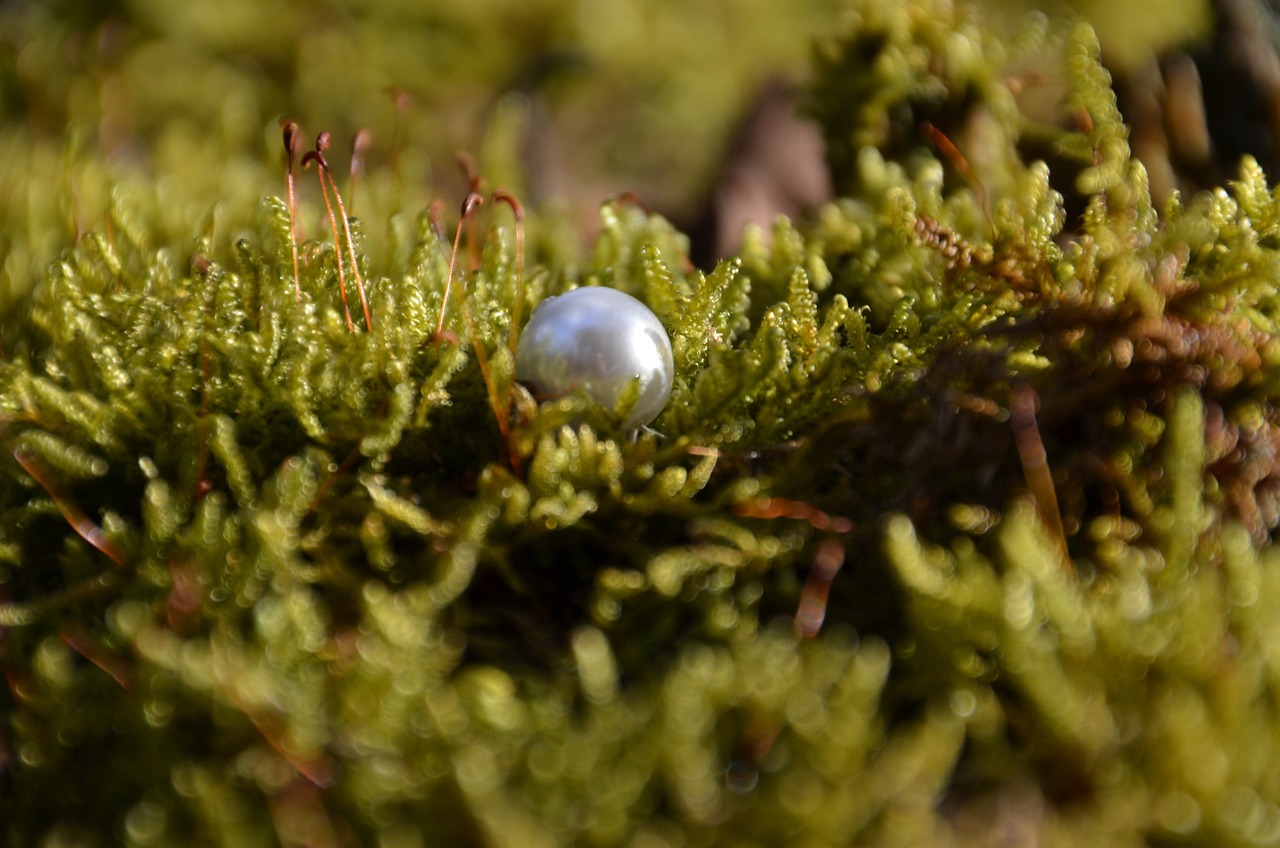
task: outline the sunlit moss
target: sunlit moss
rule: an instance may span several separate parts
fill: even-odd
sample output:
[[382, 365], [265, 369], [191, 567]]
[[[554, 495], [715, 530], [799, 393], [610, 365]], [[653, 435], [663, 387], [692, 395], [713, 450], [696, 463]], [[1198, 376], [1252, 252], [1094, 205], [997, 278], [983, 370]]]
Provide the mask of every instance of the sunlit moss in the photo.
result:
[[[517, 219], [490, 202], [464, 224], [456, 273], [429, 212], [392, 197], [390, 165], [368, 173], [350, 237], [328, 233], [316, 196], [304, 198], [296, 295], [288, 206], [275, 174], [247, 201], [215, 184], [238, 165], [210, 158], [207, 193], [166, 183], [129, 180], [74, 140], [56, 157], [74, 191], [58, 200], [31, 195], [11, 274], [46, 267], [29, 291], [13, 287], [0, 382], [0, 717], [0, 825], [14, 844], [372, 844], [401, 845], [986, 844], [993, 829], [1017, 827], [1042, 843], [1269, 845], [1280, 831], [1280, 741], [1274, 696], [1280, 677], [1280, 566], [1270, 541], [1280, 521], [1277, 195], [1252, 160], [1220, 191], [1155, 207], [1088, 27], [1035, 21], [1004, 46], [969, 10], [924, 0], [893, 8], [863, 2], [821, 48], [813, 108], [827, 126], [842, 197], [804, 226], [782, 220], [707, 273], [692, 269], [685, 235], [629, 202], [606, 202], [590, 249], [559, 243], [564, 219], [529, 206], [526, 267], [517, 267]], [[648, 301], [674, 339], [676, 386], [653, 431], [626, 433], [581, 394], [538, 400], [513, 381], [511, 336], [544, 296], [605, 283]], [[1005, 64], [1035, 52], [1060, 59], [1067, 107], [1090, 119], [1047, 129], [1026, 118], [1009, 92]], [[345, 320], [338, 268], [355, 252], [373, 325]], [[1047, 136], [1074, 166], [1066, 184], [1024, 142]], [[968, 176], [939, 138], [989, 142]], [[879, 79], [882, 109], [844, 109]], [[56, 205], [78, 197], [109, 211], [105, 220]], [[221, 23], [226, 38], [245, 38], [243, 8]], [[62, 236], [30, 234], [65, 213]], [[917, 133], [923, 109], [942, 135]]]

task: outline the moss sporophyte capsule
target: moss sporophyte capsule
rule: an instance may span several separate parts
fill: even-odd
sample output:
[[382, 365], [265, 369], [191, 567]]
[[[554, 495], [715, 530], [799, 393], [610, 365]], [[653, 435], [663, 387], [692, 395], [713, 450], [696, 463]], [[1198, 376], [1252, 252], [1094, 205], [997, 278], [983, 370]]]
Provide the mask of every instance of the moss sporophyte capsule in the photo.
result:
[[537, 397], [553, 397], [580, 390], [606, 409], [615, 409], [626, 387], [638, 379], [640, 392], [623, 425], [626, 430], [642, 426], [656, 418], [666, 404], [673, 386], [674, 366], [670, 337], [654, 313], [637, 299], [615, 289], [587, 286], [547, 299], [538, 306], [520, 336], [516, 360], [517, 378], [530, 386]]

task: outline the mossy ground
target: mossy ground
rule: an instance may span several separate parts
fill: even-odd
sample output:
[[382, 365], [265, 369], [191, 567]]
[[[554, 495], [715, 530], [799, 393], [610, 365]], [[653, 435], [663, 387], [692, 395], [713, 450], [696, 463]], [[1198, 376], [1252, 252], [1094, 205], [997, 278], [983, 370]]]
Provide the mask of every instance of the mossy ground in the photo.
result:
[[[410, 175], [427, 166], [406, 144], [344, 189], [352, 232], [329, 233], [313, 170], [303, 172], [297, 275], [277, 134], [257, 105], [224, 117], [229, 131], [274, 152], [236, 156], [155, 116], [150, 178], [82, 138], [53, 153], [32, 126], [4, 140], [29, 173], [5, 201], [6, 358], [0, 378], [0, 820], [13, 845], [705, 845], [1143, 844], [1264, 845], [1280, 840], [1280, 563], [1272, 546], [1280, 494], [1280, 197], [1250, 160], [1231, 184], [1196, 198], [1152, 198], [1087, 26], [1034, 18], [1013, 37], [942, 1], [855, 5], [818, 45], [811, 109], [825, 129], [840, 197], [809, 221], [749, 232], [740, 253], [699, 272], [679, 231], [630, 201], [605, 202], [588, 248], [567, 215], [533, 202], [524, 216], [492, 197], [462, 224], [460, 257], [450, 278], [449, 215], [429, 211]], [[514, 381], [510, 336], [540, 299], [577, 285], [613, 285], [649, 303], [671, 333], [677, 368], [672, 400], [649, 433], [619, 434], [616, 415], [574, 395], [539, 403]], [[498, 108], [480, 166], [490, 181], [519, 181], [513, 115]], [[1063, 123], [1030, 116], [1015, 96], [1031, 66], [1052, 68]], [[153, 18], [124, 32], [153, 50], [180, 21]], [[469, 32], [459, 11], [430, 32]], [[1060, 168], [1029, 155], [1050, 145]]]

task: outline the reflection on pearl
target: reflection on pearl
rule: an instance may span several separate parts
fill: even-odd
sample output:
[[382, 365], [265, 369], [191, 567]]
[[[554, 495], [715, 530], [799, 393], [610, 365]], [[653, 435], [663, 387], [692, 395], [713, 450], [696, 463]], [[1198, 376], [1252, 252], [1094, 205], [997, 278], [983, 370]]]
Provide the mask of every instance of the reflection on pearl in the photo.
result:
[[516, 360], [517, 379], [529, 385], [539, 398], [556, 397], [580, 389], [606, 409], [614, 409], [621, 393], [632, 380], [640, 379], [641, 393], [624, 424], [625, 430], [642, 426], [655, 419], [667, 403], [673, 383], [674, 367], [671, 342], [659, 319], [643, 303], [616, 289], [586, 286], [541, 302], [520, 336]]

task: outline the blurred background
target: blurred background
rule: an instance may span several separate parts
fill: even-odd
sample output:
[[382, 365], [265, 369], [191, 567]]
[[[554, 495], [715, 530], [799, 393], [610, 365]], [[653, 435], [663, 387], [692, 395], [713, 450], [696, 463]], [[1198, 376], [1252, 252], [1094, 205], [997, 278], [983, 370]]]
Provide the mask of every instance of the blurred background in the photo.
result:
[[[531, 205], [550, 204], [567, 232], [595, 220], [600, 201], [625, 190], [678, 219], [691, 219], [709, 191], [733, 130], [768, 79], [802, 79], [812, 40], [838, 17], [839, 0], [797, 0], [782, 8], [768, 0], [476, 0], [467, 3], [390, 0], [221, 0], [212, 3], [153, 0], [0, 0], [0, 318], [9, 314], [49, 262], [87, 230], [129, 230], [151, 245], [189, 245], [194, 233], [225, 243], [227, 221], [246, 225], [262, 195], [285, 193], [280, 119], [299, 121], [305, 150], [321, 129], [334, 136], [328, 159], [344, 178], [356, 130], [369, 131], [366, 181], [348, 211], [366, 220], [372, 250], [391, 211], [416, 212], [441, 197], [452, 214], [467, 189], [454, 155], [472, 153], [491, 187], [505, 187]], [[300, 196], [313, 221], [324, 211], [310, 173]]]
[[[0, 0], [0, 317], [17, 301], [47, 263], [86, 230], [119, 227], [157, 244], [189, 242], [192, 232], [218, 236], [228, 221], [248, 221], [261, 195], [284, 193], [279, 120], [299, 121], [307, 145], [322, 128], [334, 136], [329, 158], [343, 175], [357, 129], [370, 132], [366, 185], [353, 200], [352, 215], [373, 217], [420, 208], [440, 196], [452, 211], [467, 187], [454, 155], [469, 150], [491, 187], [508, 187], [529, 204], [560, 210], [567, 227], [588, 232], [601, 200], [627, 190], [696, 235], [698, 249], [711, 258], [734, 247], [709, 221], [716, 202], [739, 210], [754, 196], [760, 207], [719, 226], [737, 232], [744, 221], [810, 206], [824, 197], [821, 151], [810, 126], [794, 126], [814, 39], [837, 31], [853, 3], [842, 0], [700, 0], [474, 0], [466, 3], [338, 0], [227, 0], [179, 3], [162, 0]], [[1054, 4], [1032, 0], [988, 0], [989, 14], [1014, 22], [1033, 12], [1084, 16], [1096, 26], [1156, 194], [1211, 185], [1230, 175], [1244, 150], [1274, 167], [1280, 127], [1280, 76], [1272, 9], [1265, 0], [1079, 0]], [[741, 160], [767, 158], [786, 197], [772, 197], [742, 176]]]
[[[693, 5], [663, 0], [481, 0], [477, 2], [230, 0], [223, 2], [10, 2], [0, 3], [0, 111], [5, 152], [31, 145], [96, 150], [107, 160], [180, 181], [183, 194], [235, 203], [241, 181], [227, 171], [263, 169], [250, 195], [271, 191], [281, 175], [279, 119], [287, 115], [301, 123], [308, 145], [321, 128], [333, 133], [335, 169], [343, 164], [357, 128], [371, 132], [370, 173], [395, 160], [409, 204], [439, 195], [460, 198], [466, 190], [453, 156], [463, 149], [475, 155], [491, 183], [506, 185], [534, 202], [550, 197], [593, 206], [612, 192], [631, 189], [657, 208], [686, 213], [707, 190], [732, 128], [762, 85], [773, 77], [799, 79], [806, 68], [810, 42], [838, 16], [838, 0], [796, 0], [783, 11], [766, 0], [708, 0]], [[22, 172], [8, 171], [0, 190], [11, 195], [24, 180]]]

